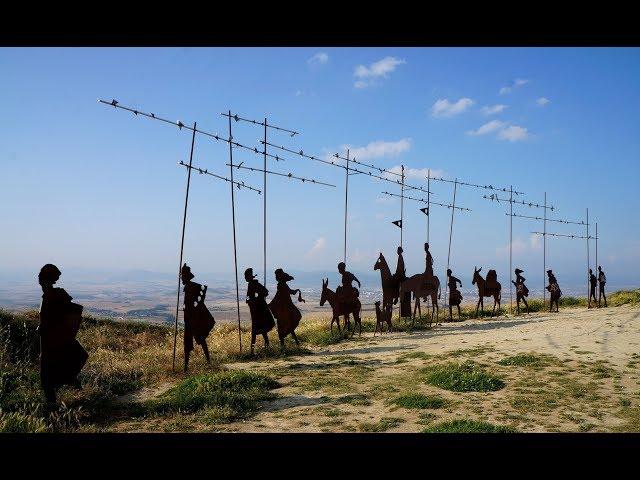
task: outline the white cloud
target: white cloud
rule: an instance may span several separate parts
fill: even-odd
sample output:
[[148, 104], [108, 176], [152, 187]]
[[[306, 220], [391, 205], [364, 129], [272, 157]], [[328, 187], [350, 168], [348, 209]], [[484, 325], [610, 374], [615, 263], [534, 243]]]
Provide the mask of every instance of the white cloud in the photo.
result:
[[451, 117], [461, 113], [475, 103], [472, 99], [464, 97], [455, 102], [451, 102], [447, 99], [438, 99], [433, 105], [431, 109], [432, 115], [435, 117]]
[[483, 114], [488, 116], [491, 115], [497, 114], [502, 112], [509, 106], [502, 104], [495, 104], [497, 105], [489, 106], [484, 106], [481, 110]]
[[317, 52], [311, 57], [307, 60], [307, 62], [310, 66], [323, 65], [329, 62], [329, 56], [327, 53], [323, 52]]
[[527, 128], [514, 125], [511, 125], [499, 131], [498, 136], [499, 139], [506, 140], [513, 142], [529, 139], [529, 133]]
[[508, 94], [510, 93], [517, 88], [522, 86], [530, 82], [530, 80], [526, 79], [522, 79], [518, 78], [511, 82], [508, 86], [504, 86], [500, 89], [499, 93], [502, 95]]
[[361, 89], [375, 84], [377, 80], [388, 77], [389, 74], [395, 70], [397, 66], [407, 63], [406, 61], [395, 57], [388, 56], [367, 66], [361, 64], [357, 66], [354, 71], [354, 75], [356, 79], [353, 87]]
[[495, 131], [504, 128], [506, 123], [499, 120], [493, 120], [484, 124], [477, 129], [468, 131], [467, 134], [472, 136], [483, 135], [494, 132]]
[[316, 239], [311, 249], [308, 251], [307, 256], [314, 256], [325, 249], [326, 245], [326, 238], [324, 237], [318, 237], [320, 238]]
[[[527, 243], [518, 237], [513, 239], [512, 246], [512, 250], [513, 254], [520, 254], [527, 250]], [[509, 242], [507, 245], [502, 247], [496, 247], [496, 254], [498, 258], [505, 257], [509, 257]]]
[[550, 103], [550, 100], [545, 97], [541, 97], [536, 100], [536, 102], [537, 104], [542, 107]]
[[347, 146], [350, 150], [350, 155], [357, 160], [361, 160], [363, 161], [376, 158], [385, 157], [395, 157], [411, 148], [411, 140], [408, 138], [404, 138], [397, 141], [384, 141], [380, 140], [372, 142], [362, 147], [355, 147]]
[[[429, 170], [428, 168], [409, 168], [405, 167], [404, 174], [405, 172], [405, 179], [417, 179], [426, 181]], [[441, 178], [445, 176], [444, 171], [440, 169], [431, 169], [430, 173], [431, 177], [436, 177]], [[402, 169], [401, 165], [396, 165], [391, 168], [385, 169], [391, 172], [398, 174], [402, 174]], [[394, 180], [398, 180], [399, 176], [387, 173], [385, 175], [386, 177]]]
[[536, 250], [541, 248], [542, 241], [541, 240], [541, 236], [536, 234], [531, 234], [530, 239], [530, 245], [531, 249], [535, 249]]

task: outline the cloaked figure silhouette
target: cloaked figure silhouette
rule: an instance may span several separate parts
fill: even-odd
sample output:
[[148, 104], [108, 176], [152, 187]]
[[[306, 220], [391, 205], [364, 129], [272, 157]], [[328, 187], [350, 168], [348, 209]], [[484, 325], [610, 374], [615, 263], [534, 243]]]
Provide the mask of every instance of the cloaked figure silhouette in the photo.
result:
[[433, 258], [429, 250], [429, 244], [425, 242], [424, 246], [425, 252], [425, 274], [428, 278], [433, 277]]
[[207, 308], [204, 302], [206, 296], [207, 286], [191, 281], [194, 277], [189, 266], [185, 263], [181, 270], [181, 277], [184, 288], [184, 371], [188, 371], [188, 366], [190, 354], [194, 347], [194, 341], [202, 347], [207, 363], [211, 363], [206, 338], [215, 325], [215, 321], [213, 316]]
[[88, 354], [76, 339], [82, 318], [83, 306], [72, 302], [72, 298], [64, 289], [53, 286], [61, 276], [61, 272], [55, 265], [45, 264], [39, 273], [38, 279], [43, 291], [42, 300], [40, 308], [40, 321], [39, 330], [41, 351], [40, 356], [40, 371], [41, 383], [47, 402], [56, 403], [56, 392], [62, 385], [70, 385], [81, 389], [80, 381], [76, 378], [88, 359]]
[[605, 292], [606, 277], [604, 271], [603, 271], [601, 266], [598, 266], [598, 272], [599, 270], [598, 277], [599, 287], [598, 306], [601, 306], [600, 302], [602, 297], [604, 297], [605, 305], [606, 308], [607, 306], [607, 302]]
[[407, 278], [405, 264], [403, 257], [403, 249], [400, 245], [397, 249], [397, 254], [398, 256], [396, 270], [394, 276], [399, 288], [400, 312], [400, 317], [412, 317], [411, 306], [411, 291], [407, 290], [407, 291], [400, 292], [400, 286]]
[[515, 272], [516, 276], [516, 280], [511, 282], [516, 286], [517, 313], [520, 314], [520, 301], [523, 301], [528, 313], [529, 313], [528, 304], [525, 297], [528, 297], [529, 291], [525, 284], [525, 278], [521, 275], [524, 271], [516, 267]]
[[497, 274], [496, 270], [489, 270], [485, 279], [480, 275], [481, 267], [479, 269], [474, 266], [474, 271], [472, 283], [473, 284], [477, 285], [479, 299], [477, 304], [476, 313], [476, 318], [478, 314], [478, 308], [481, 307], [483, 314], [484, 312], [483, 297], [494, 297], [494, 304], [492, 314], [492, 318], [495, 313], [496, 304], [500, 310], [501, 294], [501, 285], [497, 279]]
[[298, 294], [298, 302], [306, 302], [301, 296], [300, 289], [292, 289], [288, 286], [287, 282], [295, 279], [280, 268], [275, 270], [275, 279], [278, 281], [276, 294], [273, 299], [269, 304], [270, 309], [277, 321], [277, 326], [281, 349], [285, 348], [284, 340], [287, 335], [291, 334], [297, 346], [299, 342], [294, 330], [298, 326], [302, 316], [301, 312], [293, 303], [291, 299], [291, 295]]
[[589, 287], [590, 285], [589, 293], [588, 308], [591, 308], [591, 301], [593, 298], [594, 305], [598, 306], [598, 302], [596, 298], [596, 288], [598, 279], [596, 277], [593, 273], [592, 269], [589, 269]]
[[556, 278], [551, 269], [547, 271], [548, 279], [548, 284], [545, 288], [550, 292], [550, 313], [554, 304], [556, 305], [556, 312], [560, 311], [559, 310], [559, 300], [562, 293]]
[[246, 303], [248, 304], [251, 316], [251, 354], [253, 354], [257, 335], [262, 335], [265, 348], [269, 348], [269, 341], [267, 333], [273, 329], [275, 322], [272, 314], [266, 302], [266, 298], [270, 292], [256, 279], [257, 276], [253, 274], [252, 268], [247, 268], [244, 273], [245, 279], [248, 283], [246, 297]]
[[452, 275], [452, 270], [447, 268], [447, 277], [449, 292], [449, 302], [450, 320], [453, 321], [452, 314], [452, 307], [456, 306], [458, 311], [459, 321], [461, 318], [460, 305], [463, 298], [461, 292], [457, 289], [458, 283], [462, 288], [462, 283], [459, 279]]

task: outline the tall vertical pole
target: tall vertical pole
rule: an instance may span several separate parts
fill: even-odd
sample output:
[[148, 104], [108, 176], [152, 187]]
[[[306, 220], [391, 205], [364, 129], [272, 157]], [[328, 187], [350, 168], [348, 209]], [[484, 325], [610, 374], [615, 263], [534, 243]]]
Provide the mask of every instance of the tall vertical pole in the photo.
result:
[[349, 168], [349, 149], [347, 149], [346, 162], [345, 190], [345, 200], [344, 223], [344, 248], [343, 261], [346, 265], [347, 255], [347, 227], [348, 205], [348, 190]]
[[229, 150], [230, 176], [231, 180], [230, 185], [231, 190], [232, 212], [233, 235], [234, 251], [235, 278], [236, 284], [237, 321], [238, 323], [239, 348], [241, 354], [242, 353], [241, 332], [239, 298], [238, 274], [237, 259], [236, 225], [235, 222], [235, 205], [233, 171], [233, 160], [232, 143], [233, 139], [232, 135], [231, 118], [231, 111], [229, 110], [228, 122], [229, 130]]
[[[457, 177], [454, 182], [452, 209], [451, 219], [450, 226], [450, 231], [448, 251], [447, 264], [447, 271], [450, 267], [450, 258], [452, 238], [452, 232], [454, 216], [455, 209], [455, 205], [457, 186]], [[445, 305], [448, 305], [448, 299], [447, 295], [448, 287], [448, 280], [445, 289], [445, 301]]]
[[589, 220], [588, 207], [586, 210], [586, 234], [587, 256], [587, 298], [589, 299], [590, 292], [589, 288], [590, 282], [588, 271], [590, 267], [590, 263], [589, 240]]
[[547, 211], [547, 195], [545, 191], [544, 196], [544, 209], [543, 232], [543, 302], [546, 302], [546, 283], [547, 279], [546, 272], [546, 227], [547, 217], [546, 219]]
[[598, 267], [598, 222], [596, 222], [596, 264], [594, 265], [596, 268], [597, 271]]
[[428, 179], [427, 200], [427, 243], [429, 243], [430, 220], [430, 169], [428, 169], [428, 174], [427, 181]]
[[264, 166], [263, 188], [264, 192], [263, 203], [263, 273], [264, 271], [263, 278], [264, 285], [266, 288], [266, 277], [267, 273], [266, 262], [266, 258], [267, 230], [267, 119], [265, 116], [264, 123], [264, 156], [263, 160]]
[[401, 209], [400, 230], [400, 245], [402, 248], [403, 242], [403, 230], [404, 226], [403, 219], [403, 214], [404, 182], [404, 167], [402, 164], [401, 169], [402, 174], [401, 179], [402, 180], [401, 187]]
[[194, 123], [188, 171], [183, 219], [181, 243], [180, 251], [178, 275], [178, 282], [177, 295], [176, 310], [174, 326], [173, 360], [172, 367], [172, 371], [175, 372], [176, 349], [177, 339], [178, 315], [179, 313], [181, 273], [186, 223], [188, 200], [190, 184], [191, 170], [194, 147], [196, 128], [197, 125], [195, 121]]
[[509, 285], [510, 289], [510, 314], [514, 313], [513, 312], [512, 303], [512, 246], [512, 235], [513, 213], [513, 188], [511, 184], [510, 189], [510, 229], [509, 252], [509, 263], [510, 281]]

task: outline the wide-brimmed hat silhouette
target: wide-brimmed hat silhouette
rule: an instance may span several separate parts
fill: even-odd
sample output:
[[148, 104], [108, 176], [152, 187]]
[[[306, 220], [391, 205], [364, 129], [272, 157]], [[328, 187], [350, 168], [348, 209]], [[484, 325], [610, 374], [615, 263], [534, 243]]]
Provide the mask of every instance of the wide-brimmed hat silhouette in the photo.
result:
[[547, 274], [552, 274], [552, 270], [547, 270]]
[[516, 274], [519, 274], [525, 272], [522, 269], [518, 268], [516, 268], [515, 271]]
[[253, 274], [253, 269], [251, 268], [247, 268], [244, 273], [244, 276], [247, 281], [249, 281], [257, 277], [258, 276]]
[[292, 276], [285, 272], [280, 268], [279, 268], [275, 270], [275, 277], [278, 282], [287, 282], [294, 279]]
[[190, 267], [185, 263], [182, 268], [181, 271], [181, 278], [186, 281], [188, 281], [194, 278], [194, 276], [191, 271]]
[[58, 280], [61, 275], [61, 271], [53, 264], [45, 264], [41, 269], [38, 276], [40, 280], [50, 281], [54, 283]]

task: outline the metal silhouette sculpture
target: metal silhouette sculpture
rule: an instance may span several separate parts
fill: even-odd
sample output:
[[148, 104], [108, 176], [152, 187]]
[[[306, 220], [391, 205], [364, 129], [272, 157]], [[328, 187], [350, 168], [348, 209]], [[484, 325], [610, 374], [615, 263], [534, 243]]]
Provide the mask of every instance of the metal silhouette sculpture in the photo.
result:
[[593, 298], [594, 306], [599, 305], [596, 296], [596, 290], [598, 279], [593, 273], [592, 269], [589, 269], [588, 278], [589, 276], [589, 284], [590, 286], [589, 291], [588, 308], [591, 308], [591, 301]]
[[338, 264], [338, 271], [341, 275], [341, 285], [337, 287], [335, 294], [336, 293], [338, 300], [344, 303], [353, 302], [359, 297], [359, 290], [353, 286], [353, 282], [356, 282], [360, 288], [361, 284], [357, 277], [350, 272], [346, 270], [346, 265], [343, 261]]
[[389, 305], [393, 305], [397, 303], [398, 300], [399, 286], [394, 275], [392, 275], [389, 267], [383, 254], [381, 252], [374, 266], [374, 270], [379, 270], [381, 277], [381, 286], [383, 293], [383, 298], [382, 305], [383, 309]]
[[244, 273], [244, 278], [248, 283], [246, 295], [246, 302], [249, 307], [251, 319], [251, 353], [253, 356], [257, 335], [262, 335], [265, 349], [269, 348], [268, 332], [272, 330], [275, 325], [275, 321], [271, 312], [266, 302], [266, 298], [270, 292], [256, 279], [257, 275], [253, 275], [253, 268], [247, 268]]
[[598, 266], [598, 272], [599, 270], [598, 277], [599, 288], [598, 305], [600, 308], [601, 304], [601, 298], [604, 297], [605, 307], [607, 307], [607, 301], [605, 292], [606, 276], [601, 266]]
[[382, 335], [385, 324], [387, 325], [387, 331], [388, 333], [392, 332], [392, 306], [388, 305], [383, 311], [380, 307], [380, 301], [375, 301], [376, 319], [376, 324], [374, 332], [374, 337], [379, 330]]
[[302, 297], [300, 289], [292, 289], [288, 286], [287, 282], [295, 279], [280, 268], [274, 272], [277, 283], [277, 290], [275, 296], [269, 304], [270, 309], [277, 322], [277, 328], [280, 342], [281, 350], [285, 350], [285, 345], [284, 341], [286, 336], [290, 334], [299, 347], [299, 341], [295, 333], [295, 328], [297, 328], [302, 317], [300, 310], [294, 305], [291, 299], [291, 295], [298, 294], [298, 302], [306, 303]]
[[56, 401], [56, 392], [61, 386], [68, 385], [80, 389], [81, 385], [77, 377], [88, 358], [88, 354], [76, 339], [82, 318], [83, 306], [72, 302], [72, 298], [63, 288], [53, 287], [62, 274], [55, 265], [45, 264], [38, 274], [38, 280], [43, 292], [40, 308], [40, 323], [39, 327], [40, 345], [40, 373], [41, 385], [47, 401], [53, 405]]
[[[330, 326], [331, 333], [333, 330], [333, 324], [336, 323], [338, 328], [338, 332], [341, 332], [339, 317], [343, 315], [344, 319], [343, 325], [346, 332], [352, 330], [352, 336], [355, 331], [355, 325], [359, 326], [359, 335], [362, 331], [362, 327], [360, 318], [361, 302], [356, 296], [355, 300], [346, 302], [340, 299], [337, 293], [332, 290], [328, 287], [328, 279], [322, 279], [322, 289], [320, 301], [320, 306], [324, 306], [328, 301], [332, 309], [332, 318]], [[354, 317], [354, 326], [351, 330], [350, 317], [352, 313]]]
[[553, 305], [556, 304], [556, 312], [559, 312], [559, 300], [562, 294], [559, 285], [555, 276], [551, 270], [547, 270], [548, 280], [548, 284], [545, 288], [550, 292], [550, 304], [549, 311], [552, 312]]
[[[439, 310], [438, 300], [441, 294], [439, 281], [437, 277], [428, 278], [423, 272], [422, 274], [416, 274], [406, 279], [400, 283], [399, 292], [399, 297], [404, 298], [408, 296], [409, 314], [414, 321], [417, 310], [420, 317], [422, 317], [420, 300], [423, 299], [431, 298], [432, 307], [431, 311], [430, 322], [434, 319], [434, 314], [438, 318]], [[415, 300], [415, 306], [411, 314], [411, 294]]]
[[453, 321], [452, 312], [452, 307], [456, 305], [458, 312], [458, 320], [461, 320], [461, 316], [460, 305], [463, 298], [461, 293], [458, 289], [458, 283], [462, 288], [462, 283], [459, 279], [452, 275], [451, 269], [447, 269], [447, 283], [449, 291], [449, 309], [450, 315], [449, 317], [450, 321]]
[[411, 317], [411, 292], [407, 289], [400, 293], [400, 285], [407, 279], [405, 265], [402, 253], [403, 253], [403, 249], [400, 245], [397, 249], [397, 254], [398, 256], [396, 270], [394, 275], [399, 289], [398, 295], [400, 302], [400, 317]]
[[185, 263], [181, 270], [181, 279], [184, 286], [184, 369], [187, 373], [190, 354], [194, 347], [194, 341], [202, 347], [207, 363], [211, 363], [206, 338], [215, 325], [215, 321], [213, 316], [204, 303], [206, 296], [207, 286], [192, 281], [194, 277], [189, 266]]
[[478, 269], [474, 266], [474, 271], [472, 283], [477, 286], [479, 299], [477, 304], [476, 313], [476, 318], [478, 315], [478, 308], [481, 308], [482, 313], [484, 314], [484, 308], [483, 301], [484, 297], [494, 297], [494, 304], [491, 316], [494, 317], [496, 305], [498, 306], [498, 310], [500, 309], [501, 295], [501, 285], [497, 280], [497, 273], [494, 269], [488, 271], [486, 279], [482, 278], [479, 272], [481, 271], [482, 267]]
[[517, 312], [519, 315], [520, 311], [520, 301], [523, 301], [528, 313], [529, 313], [529, 308], [525, 297], [528, 297], [529, 291], [525, 284], [525, 278], [521, 275], [524, 271], [516, 267], [515, 271], [516, 277], [515, 281], [512, 280], [513, 285], [516, 287], [516, 292]]

